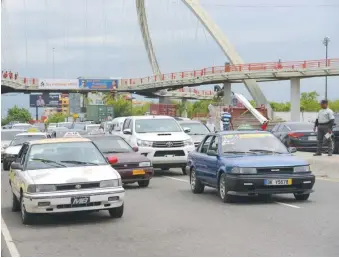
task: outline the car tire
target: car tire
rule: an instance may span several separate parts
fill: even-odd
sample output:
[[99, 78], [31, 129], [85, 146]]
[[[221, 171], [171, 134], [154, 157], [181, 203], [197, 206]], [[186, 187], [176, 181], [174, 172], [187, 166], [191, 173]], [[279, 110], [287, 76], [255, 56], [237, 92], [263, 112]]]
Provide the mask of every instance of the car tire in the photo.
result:
[[20, 203], [21, 215], [21, 219], [23, 224], [25, 225], [29, 225], [33, 224], [33, 214], [27, 212], [25, 208], [24, 201], [23, 203], [23, 198], [21, 197]]
[[186, 168], [187, 167], [182, 167], [182, 171], [183, 175], [187, 175]]
[[124, 205], [123, 203], [120, 207], [112, 208], [108, 210], [109, 212], [110, 217], [115, 218], [121, 218], [123, 215], [124, 209]]
[[305, 201], [309, 199], [310, 194], [294, 194], [295, 199], [299, 201]]
[[148, 187], [150, 182], [150, 180], [141, 180], [143, 181], [138, 181], [139, 188], [140, 187], [144, 187], [142, 188], [147, 187]]
[[10, 163], [8, 161], [4, 160], [3, 163], [3, 168], [6, 172], [7, 171], [10, 169]]
[[15, 212], [20, 211], [20, 209], [21, 205], [18, 199], [17, 198], [13, 192], [12, 195], [12, 211]]
[[196, 172], [194, 168], [192, 168], [190, 175], [190, 183], [191, 189], [194, 194], [200, 194], [204, 192], [204, 188], [205, 188], [204, 184], [196, 177]]
[[227, 194], [228, 190], [227, 192], [226, 176], [225, 173], [222, 173], [220, 176], [218, 184], [218, 192], [220, 197], [222, 201], [222, 202], [227, 203], [231, 202], [231, 196]]

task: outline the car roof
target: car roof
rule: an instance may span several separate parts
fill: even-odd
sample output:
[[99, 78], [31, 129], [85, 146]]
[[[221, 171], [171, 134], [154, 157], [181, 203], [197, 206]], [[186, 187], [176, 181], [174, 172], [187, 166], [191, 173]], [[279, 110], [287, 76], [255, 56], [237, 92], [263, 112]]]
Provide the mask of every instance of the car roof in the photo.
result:
[[15, 136], [24, 136], [39, 135], [46, 135], [46, 133], [40, 132], [27, 132], [23, 133], [20, 133]]
[[192, 123], [199, 124], [204, 124], [200, 121], [194, 120], [179, 120], [178, 122], [179, 124], [186, 123], [184, 124], [191, 123], [194, 124]]
[[28, 130], [18, 129], [1, 129], [1, 132], [25, 132]]
[[95, 134], [91, 135], [85, 135], [82, 137], [87, 138], [97, 138], [104, 137], [109, 138], [107, 137], [116, 138], [122, 138], [122, 137], [118, 135], [114, 135], [100, 134]]
[[218, 135], [222, 135], [237, 134], [251, 134], [255, 133], [260, 134], [271, 134], [270, 132], [266, 131], [255, 131], [251, 130], [245, 131], [247, 130], [236, 131], [237, 130], [233, 131], [223, 131], [215, 133]]
[[145, 116], [132, 116], [127, 118], [136, 119], [166, 119], [170, 118], [174, 120], [175, 120], [174, 118], [170, 116], [156, 115], [149, 115]]
[[38, 140], [30, 141], [30, 144], [34, 145], [35, 144], [44, 144], [57, 143], [61, 143], [78, 142], [91, 142], [91, 140], [90, 139], [77, 137], [72, 138], [68, 137], [70, 138], [50, 138]]

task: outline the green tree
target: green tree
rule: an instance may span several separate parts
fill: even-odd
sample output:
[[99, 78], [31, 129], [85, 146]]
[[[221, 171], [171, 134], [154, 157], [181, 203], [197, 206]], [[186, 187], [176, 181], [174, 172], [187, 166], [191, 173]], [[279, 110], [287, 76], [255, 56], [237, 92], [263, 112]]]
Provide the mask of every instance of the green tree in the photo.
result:
[[114, 108], [115, 117], [117, 117], [128, 116], [132, 114], [132, 104], [131, 100], [126, 100], [123, 96], [119, 96], [116, 98], [112, 97], [108, 97], [104, 99], [105, 103], [105, 105], [113, 106]]
[[20, 108], [16, 106], [15, 106], [12, 108], [8, 109], [7, 116], [7, 117], [1, 120], [2, 125], [8, 124], [9, 123], [13, 121], [26, 122], [26, 123], [30, 120], [32, 120], [32, 117], [28, 109], [22, 108]]
[[64, 122], [67, 116], [61, 113], [56, 113], [48, 117], [48, 124], [53, 123], [55, 123]]
[[315, 91], [311, 92], [305, 92], [301, 93], [300, 104], [301, 109], [302, 111], [315, 112], [319, 110], [320, 108], [319, 101], [318, 103], [317, 97], [320, 95]]
[[136, 116], [140, 115], [144, 115], [147, 111], [148, 113], [150, 108], [150, 103], [145, 103], [147, 104], [141, 105], [133, 106], [132, 111], [132, 115], [136, 115]]

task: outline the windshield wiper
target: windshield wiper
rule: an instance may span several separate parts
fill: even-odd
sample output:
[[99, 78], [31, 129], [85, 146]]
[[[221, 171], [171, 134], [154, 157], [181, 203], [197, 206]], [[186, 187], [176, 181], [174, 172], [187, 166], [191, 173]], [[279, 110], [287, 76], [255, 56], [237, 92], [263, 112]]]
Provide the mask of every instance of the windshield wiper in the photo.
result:
[[264, 149], [250, 149], [249, 151], [254, 152], [258, 152], [271, 153], [282, 154], [284, 153], [280, 152]]
[[76, 164], [91, 165], [98, 165], [100, 164], [89, 162], [80, 161], [72, 160], [64, 160], [66, 161], [61, 161], [59, 162], [65, 163]]
[[123, 153], [125, 152], [117, 151], [105, 151], [101, 153], [105, 154], [116, 153]]
[[[192, 134], [188, 134], [191, 135], [206, 135], [202, 133], [194, 133]], [[208, 134], [207, 132], [206, 134]]]
[[38, 158], [34, 158], [31, 160], [36, 161], [40, 161], [44, 163], [50, 163], [58, 165], [62, 167], [66, 167], [65, 165], [60, 163], [56, 161], [46, 159]]

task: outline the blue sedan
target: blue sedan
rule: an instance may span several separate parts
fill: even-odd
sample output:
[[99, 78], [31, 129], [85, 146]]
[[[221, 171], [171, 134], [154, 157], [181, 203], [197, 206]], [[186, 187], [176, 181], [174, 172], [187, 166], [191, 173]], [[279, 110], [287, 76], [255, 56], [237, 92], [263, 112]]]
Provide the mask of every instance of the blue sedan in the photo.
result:
[[190, 183], [192, 192], [196, 194], [203, 193], [205, 186], [209, 186], [217, 189], [223, 202], [230, 202], [233, 195], [248, 196], [260, 196], [269, 197], [273, 194], [283, 194], [292, 193], [297, 200], [307, 200], [309, 197], [315, 182], [315, 177], [312, 173], [308, 162], [293, 155], [296, 149], [292, 148], [287, 149], [274, 135], [269, 132], [263, 131], [229, 131], [210, 134], [206, 136], [197, 149], [189, 154], [186, 170], [190, 177]]

